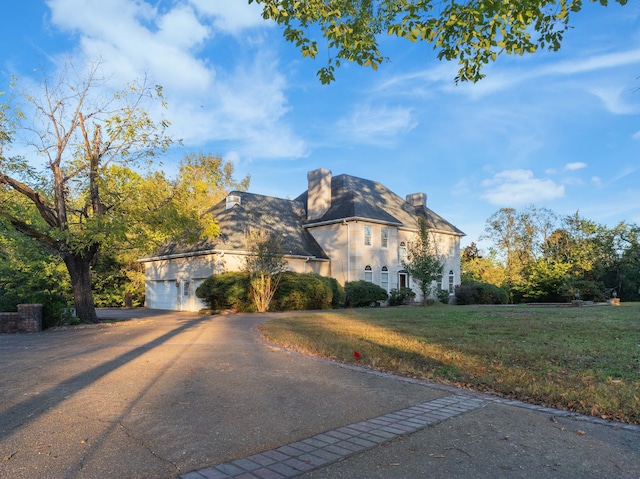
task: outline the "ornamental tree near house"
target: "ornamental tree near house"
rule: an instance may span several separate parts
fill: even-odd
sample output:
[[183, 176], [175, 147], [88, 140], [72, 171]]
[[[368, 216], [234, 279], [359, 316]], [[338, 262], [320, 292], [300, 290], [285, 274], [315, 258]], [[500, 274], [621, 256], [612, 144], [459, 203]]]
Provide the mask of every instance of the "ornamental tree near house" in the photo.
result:
[[422, 300], [424, 305], [429, 296], [433, 293], [433, 282], [442, 279], [444, 261], [438, 254], [435, 244], [429, 231], [427, 221], [424, 217], [420, 217], [418, 221], [418, 232], [414, 240], [410, 241], [408, 244], [406, 256], [402, 259], [402, 265], [409, 275], [417, 282], [422, 293]]
[[245, 259], [245, 270], [249, 276], [250, 286], [249, 292], [258, 312], [264, 312], [268, 310], [280, 282], [283, 273], [287, 268], [288, 264], [284, 257], [279, 239], [274, 233], [268, 233], [261, 230], [248, 232], [246, 240], [248, 254]]
[[[90, 67], [87, 74], [80, 73], [69, 64], [56, 79], [42, 78], [40, 93], [28, 93], [7, 99], [0, 109], [0, 219], [21, 233], [36, 240], [61, 257], [69, 273], [77, 316], [83, 322], [97, 322], [91, 286], [91, 263], [102, 248], [127, 236], [127, 219], [118, 208], [126, 199], [106, 181], [111, 168], [117, 165], [126, 167], [143, 166], [173, 142], [165, 133], [169, 122], [154, 123], [147, 108], [149, 102], [160, 101], [163, 106], [161, 88], [142, 82], [135, 82], [106, 98], [101, 96], [108, 84], [98, 77], [98, 64]], [[24, 139], [28, 148], [17, 153], [11, 150], [17, 139]]]
[[[506, 1], [484, 0], [456, 0], [448, 2], [427, 0], [247, 0], [263, 5], [263, 18], [274, 21], [282, 27], [284, 37], [299, 48], [303, 56], [313, 58], [320, 52], [322, 45], [326, 45], [328, 61], [318, 72], [319, 80], [325, 84], [334, 81], [335, 69], [345, 60], [375, 69], [387, 59], [379, 49], [378, 37], [385, 34], [413, 41], [425, 41], [433, 47], [439, 59], [457, 60], [460, 67], [455, 81], [477, 81], [483, 77], [482, 67], [504, 53], [521, 55], [543, 49], [558, 51], [565, 33], [570, 27], [570, 17], [582, 9], [584, 0], [528, 0]], [[609, 0], [589, 0], [606, 6]], [[618, 4], [625, 5], [628, 0], [615, 0]]]

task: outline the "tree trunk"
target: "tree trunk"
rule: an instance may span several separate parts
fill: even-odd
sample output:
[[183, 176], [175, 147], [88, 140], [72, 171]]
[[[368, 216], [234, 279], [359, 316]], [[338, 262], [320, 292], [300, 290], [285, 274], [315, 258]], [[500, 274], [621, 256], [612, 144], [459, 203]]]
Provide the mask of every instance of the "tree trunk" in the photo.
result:
[[90, 264], [94, 254], [71, 253], [67, 253], [63, 258], [70, 275], [73, 294], [77, 318], [81, 321], [87, 323], [97, 323], [98, 320], [93, 299]]

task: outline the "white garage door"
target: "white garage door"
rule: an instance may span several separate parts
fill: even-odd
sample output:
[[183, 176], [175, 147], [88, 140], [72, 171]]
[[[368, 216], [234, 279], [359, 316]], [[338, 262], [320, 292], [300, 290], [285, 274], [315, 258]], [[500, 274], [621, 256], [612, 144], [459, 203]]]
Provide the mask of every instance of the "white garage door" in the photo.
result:
[[146, 306], [151, 309], [174, 310], [178, 310], [178, 293], [175, 280], [165, 280], [161, 281], [151, 281], [147, 282], [146, 301]]

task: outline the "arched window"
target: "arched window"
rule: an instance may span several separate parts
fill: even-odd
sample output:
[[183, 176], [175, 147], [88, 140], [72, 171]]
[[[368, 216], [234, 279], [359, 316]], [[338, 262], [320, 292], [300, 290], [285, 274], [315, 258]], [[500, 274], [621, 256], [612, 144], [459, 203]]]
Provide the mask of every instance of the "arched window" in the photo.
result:
[[398, 250], [398, 261], [401, 262], [405, 259], [407, 252], [406, 243], [402, 241], [399, 245]]
[[450, 270], [449, 273], [448, 286], [449, 284], [449, 292], [450, 294], [454, 294], [454, 288], [455, 276], [453, 270]]
[[381, 267], [380, 285], [384, 290], [388, 292], [389, 290], [389, 277], [388, 268], [385, 266]]
[[364, 276], [365, 281], [369, 282], [373, 282], [373, 280], [372, 269], [370, 265], [367, 265], [365, 268], [365, 278]]

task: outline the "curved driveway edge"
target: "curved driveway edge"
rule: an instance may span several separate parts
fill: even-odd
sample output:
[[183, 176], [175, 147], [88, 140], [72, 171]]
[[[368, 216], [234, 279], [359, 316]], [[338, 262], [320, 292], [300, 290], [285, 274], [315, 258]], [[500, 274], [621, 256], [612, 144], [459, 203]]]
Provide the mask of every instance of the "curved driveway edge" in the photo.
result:
[[[273, 315], [198, 316], [193, 314], [140, 310], [101, 310], [98, 315], [132, 319], [121, 323], [21, 335], [0, 335], [0, 478], [148, 478], [169, 479], [207, 470], [308, 440], [350, 425], [370, 425], [374, 419], [457, 395], [425, 383], [403, 381], [290, 354], [256, 339], [255, 326]], [[488, 405], [424, 427], [413, 434], [399, 434], [396, 438], [323, 468], [303, 473], [302, 477], [316, 478], [363, 477], [495, 477], [521, 466], [537, 470], [535, 477], [640, 477], [640, 433], [541, 413], [489, 401]]]

